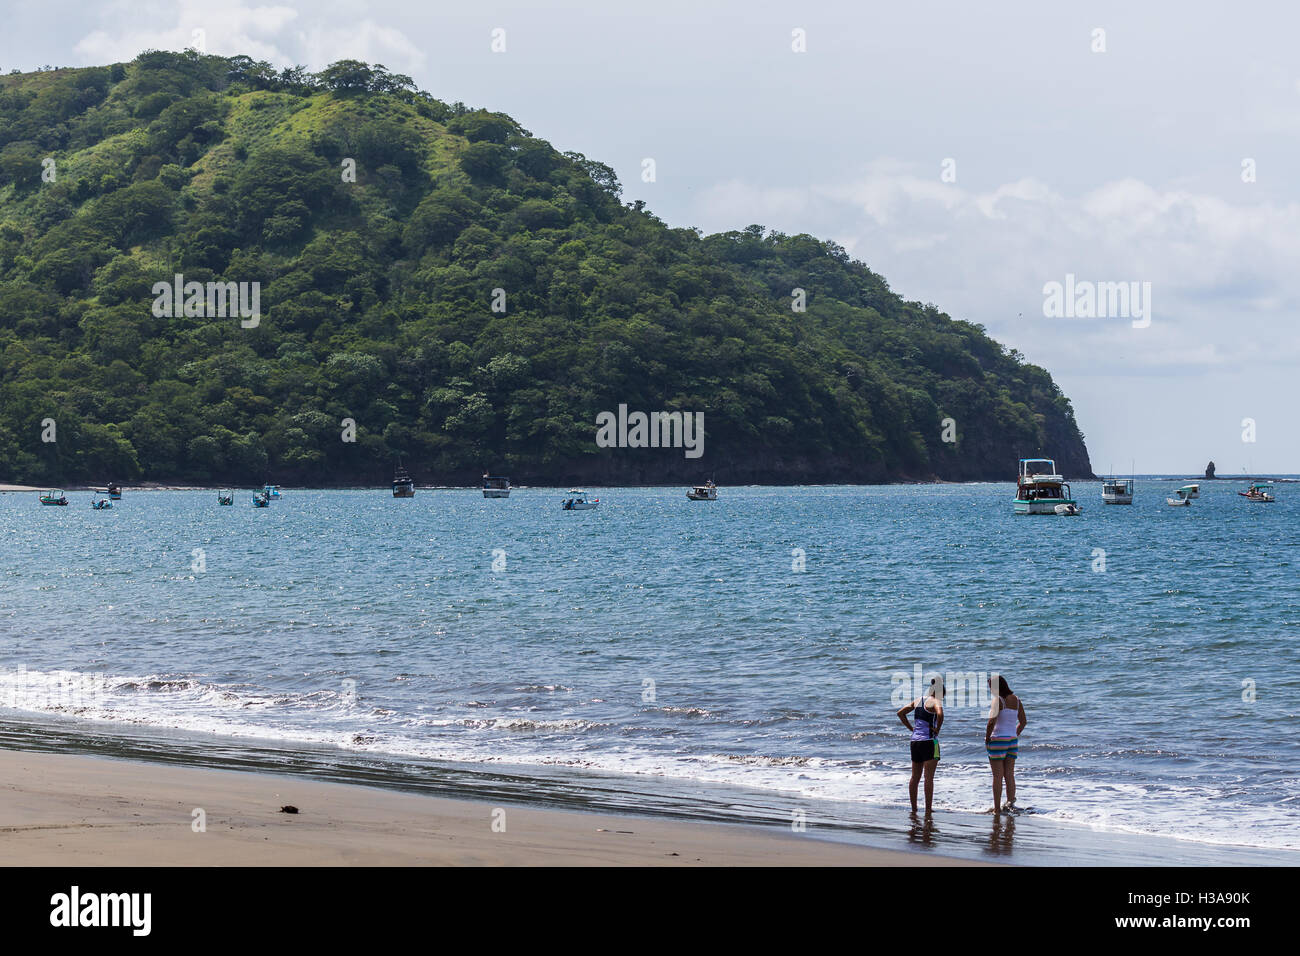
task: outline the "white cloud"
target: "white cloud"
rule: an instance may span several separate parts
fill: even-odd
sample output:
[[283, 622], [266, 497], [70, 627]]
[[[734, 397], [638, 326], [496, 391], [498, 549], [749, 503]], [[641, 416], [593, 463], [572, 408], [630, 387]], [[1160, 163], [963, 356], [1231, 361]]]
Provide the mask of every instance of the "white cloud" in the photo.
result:
[[357, 19], [355, 9], [347, 5], [322, 5], [313, 9], [309, 27], [292, 29], [300, 23], [299, 11], [290, 5], [245, 3], [240, 0], [184, 0], [177, 4], [114, 2], [103, 8], [100, 26], [77, 41], [75, 51], [89, 63], [102, 63], [130, 60], [145, 49], [181, 50], [195, 45], [195, 30], [203, 30], [204, 52], [221, 55], [245, 54], [281, 67], [303, 63], [316, 70], [344, 58], [383, 63], [392, 70], [412, 71], [424, 64], [424, 53], [397, 29], [382, 26], [370, 19]]
[[[979, 192], [924, 176], [894, 161], [871, 164], [855, 182], [827, 187], [765, 189], [732, 180], [705, 192], [703, 208], [710, 220], [761, 222], [784, 231], [836, 235], [849, 251], [883, 274], [903, 295], [936, 302], [955, 315], [981, 321], [1006, 339], [1022, 339], [1069, 365], [1080, 362], [1079, 344], [1123, 346], [1111, 362], [1167, 367], [1172, 361], [1208, 366], [1295, 352], [1300, 333], [1291, 327], [1290, 311], [1300, 299], [1300, 277], [1289, 266], [1300, 252], [1300, 205], [1230, 202], [1218, 197], [1158, 188], [1132, 178], [1105, 183], [1078, 197], [1063, 196], [1039, 180], [1022, 179]], [[1151, 329], [1136, 329], [1124, 321], [1043, 319], [1042, 285], [1064, 279], [1066, 273], [1097, 282], [1151, 282], [1155, 315]], [[1254, 323], [1282, 333], [1282, 341], [1256, 354], [1253, 341], [1223, 323], [1225, 307]], [[1051, 336], [1052, 323], [1068, 323], [1069, 335]], [[1068, 337], [1069, 348], [1053, 340]]]
[[356, 59], [373, 63], [383, 63], [388, 69], [400, 72], [414, 70], [423, 64], [425, 58], [423, 52], [396, 29], [381, 26], [370, 20], [355, 22], [342, 20], [335, 25], [327, 26], [314, 25], [309, 30], [298, 32], [297, 39], [304, 61], [318, 68], [342, 59]]
[[180, 4], [111, 3], [100, 17], [107, 25], [84, 36], [75, 46], [75, 51], [89, 62], [100, 63], [130, 60], [145, 49], [181, 50], [195, 45], [195, 30], [202, 30], [205, 52], [224, 55], [245, 54], [281, 65], [288, 65], [293, 60], [274, 39], [299, 15], [292, 7], [278, 5], [248, 5], [235, 0], [182, 0]]

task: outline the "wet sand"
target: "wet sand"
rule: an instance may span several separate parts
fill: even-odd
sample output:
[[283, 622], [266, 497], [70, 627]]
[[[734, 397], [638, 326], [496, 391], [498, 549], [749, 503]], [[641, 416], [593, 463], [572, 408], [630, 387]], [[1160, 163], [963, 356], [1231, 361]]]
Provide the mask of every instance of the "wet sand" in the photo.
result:
[[[194, 768], [76, 755], [5, 751], [0, 753], [0, 855], [7, 865], [385, 865], [776, 865], [787, 866], [832, 865], [918, 866], [980, 864], [926, 853], [871, 849], [766, 828], [518, 806], [405, 793], [261, 773]], [[299, 808], [296, 815], [280, 811], [285, 804]]]

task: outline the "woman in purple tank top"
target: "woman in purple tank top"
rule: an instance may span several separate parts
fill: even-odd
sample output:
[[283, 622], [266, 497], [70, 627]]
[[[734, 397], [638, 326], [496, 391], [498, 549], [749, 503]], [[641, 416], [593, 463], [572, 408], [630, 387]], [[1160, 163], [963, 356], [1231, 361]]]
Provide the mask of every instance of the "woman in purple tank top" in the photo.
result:
[[[910, 701], [896, 712], [901, 721], [911, 732], [911, 777], [909, 787], [912, 813], [916, 815], [919, 782], [924, 773], [926, 816], [931, 815], [934, 776], [940, 756], [938, 736], [943, 720], [942, 700], [945, 694], [942, 677], [934, 677], [926, 692], [917, 700]], [[914, 723], [908, 721], [909, 711], [914, 719]]]

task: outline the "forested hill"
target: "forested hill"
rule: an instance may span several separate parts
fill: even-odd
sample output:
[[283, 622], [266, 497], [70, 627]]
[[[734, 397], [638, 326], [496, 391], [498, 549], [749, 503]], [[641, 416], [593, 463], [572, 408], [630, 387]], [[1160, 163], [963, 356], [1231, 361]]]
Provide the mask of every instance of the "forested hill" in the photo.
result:
[[[399, 455], [418, 482], [470, 483], [487, 468], [525, 483], [808, 482], [1012, 478], [1019, 456], [1054, 455], [1067, 475], [1092, 474], [1070, 404], [1048, 375], [970, 324], [893, 294], [884, 280], [831, 242], [749, 228], [715, 235], [667, 226], [639, 203], [624, 205], [613, 170], [578, 153], [560, 153], [504, 115], [440, 102], [384, 68], [345, 60], [315, 74], [234, 58], [149, 51], [128, 64], [0, 76], [0, 481], [48, 484], [118, 480], [330, 484], [386, 482]], [[596, 418], [623, 405], [632, 411], [704, 413], [704, 456], [671, 449], [597, 447]], [[179, 274], [185, 282], [259, 283], [260, 311], [255, 322], [198, 308], [159, 308], [154, 286]]]

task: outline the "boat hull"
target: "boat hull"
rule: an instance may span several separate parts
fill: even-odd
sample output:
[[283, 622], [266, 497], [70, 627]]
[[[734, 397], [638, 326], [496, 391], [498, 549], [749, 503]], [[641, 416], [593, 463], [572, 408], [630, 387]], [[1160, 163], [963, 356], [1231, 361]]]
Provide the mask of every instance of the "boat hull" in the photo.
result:
[[508, 498], [510, 494], [510, 489], [490, 489], [486, 488], [482, 490], [484, 498]]
[[1053, 498], [1028, 500], [1018, 498], [1013, 501], [1015, 514], [1037, 514], [1056, 515], [1056, 505], [1078, 505], [1073, 499]]

